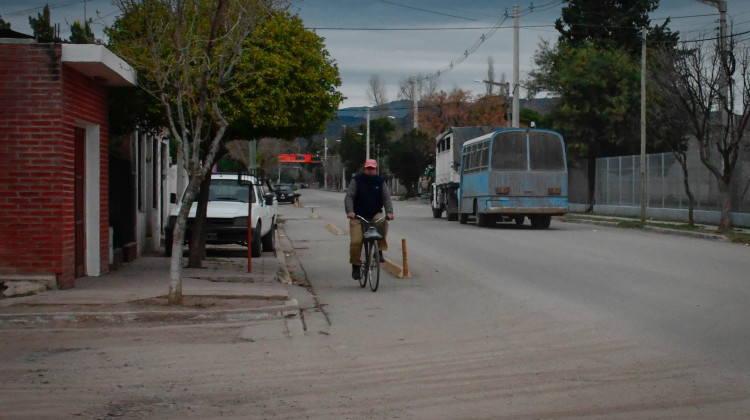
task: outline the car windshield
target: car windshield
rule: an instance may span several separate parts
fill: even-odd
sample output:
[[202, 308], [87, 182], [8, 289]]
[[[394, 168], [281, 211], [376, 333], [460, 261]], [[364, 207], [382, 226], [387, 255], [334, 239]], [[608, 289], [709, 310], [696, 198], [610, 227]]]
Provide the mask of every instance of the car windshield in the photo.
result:
[[[249, 193], [251, 189], [246, 185], [241, 185], [234, 179], [215, 179], [211, 181], [209, 193], [209, 201], [238, 201], [247, 203], [248, 201]], [[256, 200], [255, 194], [253, 194], [253, 202], [257, 201]]]
[[280, 191], [289, 192], [293, 191], [293, 189], [291, 186], [287, 185], [280, 185], [276, 188]]

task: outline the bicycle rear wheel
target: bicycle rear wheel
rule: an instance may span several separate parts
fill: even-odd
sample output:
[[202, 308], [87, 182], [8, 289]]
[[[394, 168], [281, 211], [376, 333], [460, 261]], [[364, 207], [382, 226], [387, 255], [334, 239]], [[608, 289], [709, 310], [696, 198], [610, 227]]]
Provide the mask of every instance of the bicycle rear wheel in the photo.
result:
[[367, 260], [368, 250], [367, 242], [363, 242], [361, 251], [360, 272], [359, 284], [363, 289], [366, 285], [368, 280], [369, 270], [369, 264]]
[[369, 264], [369, 278], [370, 288], [372, 292], [377, 291], [379, 285], [380, 267], [380, 261], [377, 242], [373, 241], [370, 247], [368, 254]]

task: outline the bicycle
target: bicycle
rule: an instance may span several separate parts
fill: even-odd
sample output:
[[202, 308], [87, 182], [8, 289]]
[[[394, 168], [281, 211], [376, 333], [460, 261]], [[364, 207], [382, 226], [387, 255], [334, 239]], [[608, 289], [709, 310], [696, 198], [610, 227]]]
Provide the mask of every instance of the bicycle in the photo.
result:
[[377, 291], [379, 285], [380, 269], [380, 261], [378, 249], [378, 241], [384, 237], [377, 231], [376, 225], [385, 219], [385, 215], [376, 220], [371, 222], [359, 215], [355, 216], [365, 224], [362, 224], [363, 236], [361, 257], [360, 270], [360, 277], [359, 282], [361, 287], [364, 288], [369, 280], [371, 292]]

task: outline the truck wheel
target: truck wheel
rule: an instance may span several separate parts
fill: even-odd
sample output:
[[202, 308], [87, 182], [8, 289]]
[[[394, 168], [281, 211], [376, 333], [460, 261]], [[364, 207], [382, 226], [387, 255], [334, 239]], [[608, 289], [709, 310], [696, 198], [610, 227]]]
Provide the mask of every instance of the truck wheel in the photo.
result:
[[525, 220], [525, 216], [523, 215], [517, 215], [519, 216], [515, 216], [514, 219], [516, 225], [519, 226], [523, 225]]
[[437, 209], [433, 208], [432, 210], [433, 216], [433, 218], [439, 219], [442, 215], [442, 209], [438, 208]]
[[257, 234], [253, 234], [251, 240], [251, 257], [256, 258], [261, 256], [261, 236], [260, 238], [261, 227], [260, 222], [257, 226]]
[[466, 224], [468, 221], [468, 213], [460, 213], [458, 216], [458, 220], [460, 224]]
[[485, 227], [489, 226], [490, 218], [490, 216], [486, 214], [480, 213], [478, 213], [476, 218], [478, 227]]
[[262, 247], [263, 251], [267, 252], [271, 252], [275, 251], [275, 224], [273, 224], [270, 230], [266, 235], [262, 237]]
[[458, 219], [458, 214], [456, 213], [446, 213], [447, 220], [450, 221], [457, 221]]

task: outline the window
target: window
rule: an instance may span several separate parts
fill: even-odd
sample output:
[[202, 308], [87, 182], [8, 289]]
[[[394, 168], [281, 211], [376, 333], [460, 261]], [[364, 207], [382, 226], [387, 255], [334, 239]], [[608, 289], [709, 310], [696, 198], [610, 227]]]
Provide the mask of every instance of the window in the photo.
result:
[[556, 134], [544, 132], [532, 132], [529, 139], [530, 157], [530, 166], [532, 170], [547, 171], [563, 171], [565, 167], [563, 148], [562, 143]]
[[510, 132], [497, 134], [494, 138], [492, 153], [492, 170], [527, 170], [526, 132], [521, 131]]

